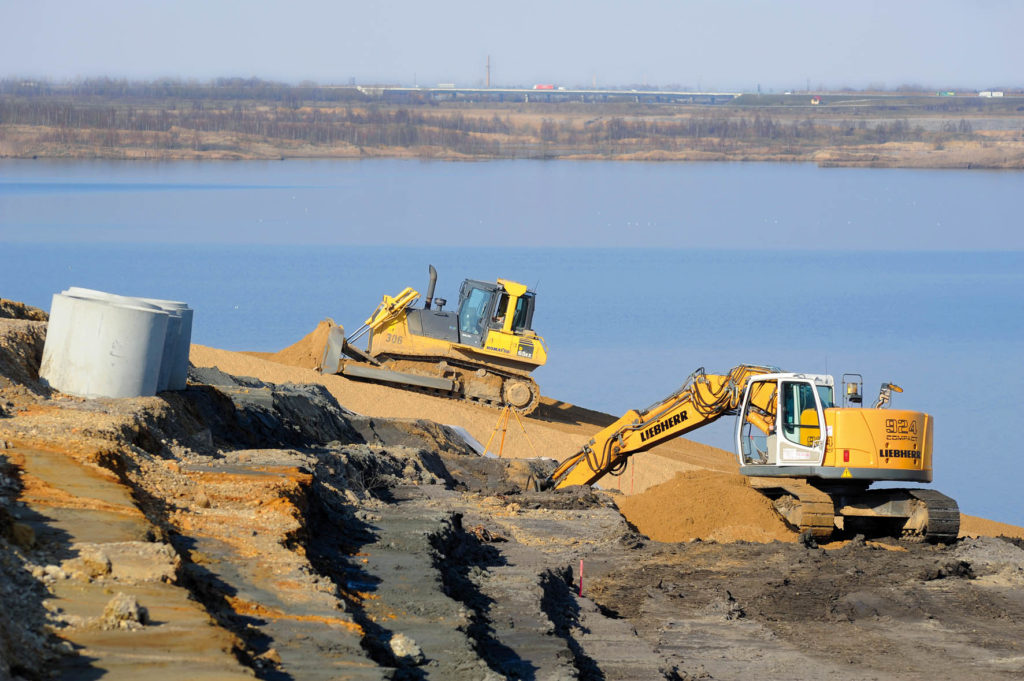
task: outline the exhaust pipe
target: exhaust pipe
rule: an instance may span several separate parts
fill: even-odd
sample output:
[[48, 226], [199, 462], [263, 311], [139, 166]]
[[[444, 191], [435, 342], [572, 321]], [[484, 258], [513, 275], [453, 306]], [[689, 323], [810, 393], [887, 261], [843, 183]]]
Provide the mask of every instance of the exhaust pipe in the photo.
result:
[[430, 279], [426, 295], [424, 308], [428, 310], [431, 308], [437, 277], [437, 273], [433, 265], [429, 265], [429, 271]]

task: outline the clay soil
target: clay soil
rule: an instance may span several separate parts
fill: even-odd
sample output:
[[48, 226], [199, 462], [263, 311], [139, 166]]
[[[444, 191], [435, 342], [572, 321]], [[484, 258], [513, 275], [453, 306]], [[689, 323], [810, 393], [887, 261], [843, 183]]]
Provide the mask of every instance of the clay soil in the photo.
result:
[[317, 359], [320, 329], [278, 353], [262, 356], [194, 346], [187, 390], [131, 400], [81, 399], [53, 392], [37, 378], [46, 323], [19, 310], [0, 322], [0, 579], [5, 611], [0, 617], [0, 678], [135, 679], [441, 679], [457, 681], [511, 679], [1013, 679], [1024, 674], [1024, 556], [1022, 528], [964, 516], [965, 537], [947, 546], [849, 538], [819, 547], [802, 543], [738, 474], [730, 454], [681, 440], [648, 453], [606, 491], [530, 492], [519, 483], [542, 475], [612, 417], [552, 399], [508, 434], [502, 456], [479, 456], [447, 423], [486, 443], [498, 417], [491, 408], [319, 374], [308, 367]]

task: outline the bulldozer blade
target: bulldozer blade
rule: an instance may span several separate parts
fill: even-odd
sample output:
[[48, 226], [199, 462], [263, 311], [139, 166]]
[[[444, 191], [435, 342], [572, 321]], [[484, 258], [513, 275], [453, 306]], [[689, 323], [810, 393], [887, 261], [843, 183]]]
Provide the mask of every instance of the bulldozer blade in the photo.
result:
[[330, 327], [321, 360], [319, 370], [323, 374], [335, 374], [339, 372], [339, 364], [346, 345], [345, 336], [343, 327], [332, 323]]

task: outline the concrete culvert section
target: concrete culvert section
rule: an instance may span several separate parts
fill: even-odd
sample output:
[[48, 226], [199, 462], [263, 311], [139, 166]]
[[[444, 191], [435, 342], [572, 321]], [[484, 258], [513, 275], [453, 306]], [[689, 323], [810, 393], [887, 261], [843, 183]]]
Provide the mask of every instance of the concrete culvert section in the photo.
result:
[[83, 397], [135, 397], [153, 395], [160, 391], [185, 388], [193, 311], [183, 302], [129, 297], [71, 286], [67, 291], [54, 295], [39, 376], [56, 390]]

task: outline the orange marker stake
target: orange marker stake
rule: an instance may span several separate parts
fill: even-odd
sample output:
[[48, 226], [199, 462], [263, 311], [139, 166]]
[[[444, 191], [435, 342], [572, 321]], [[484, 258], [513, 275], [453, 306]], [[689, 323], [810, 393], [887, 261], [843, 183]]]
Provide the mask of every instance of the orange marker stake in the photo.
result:
[[582, 597], [583, 585], [583, 559], [580, 560], [579, 575], [579, 596]]

